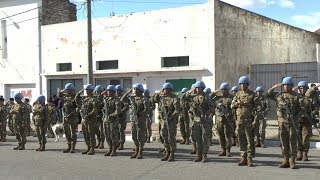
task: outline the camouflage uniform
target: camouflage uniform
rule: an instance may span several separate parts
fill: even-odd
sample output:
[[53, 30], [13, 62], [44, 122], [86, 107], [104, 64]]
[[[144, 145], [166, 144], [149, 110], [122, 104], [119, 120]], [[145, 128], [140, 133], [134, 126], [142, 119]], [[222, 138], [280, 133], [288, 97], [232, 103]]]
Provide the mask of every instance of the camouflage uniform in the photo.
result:
[[12, 105], [10, 110], [9, 112], [12, 118], [14, 125], [14, 133], [15, 131], [17, 141], [19, 146], [13, 149], [15, 150], [20, 149], [18, 150], [23, 150], [25, 149], [26, 139], [26, 128], [25, 123], [26, 125], [26, 120], [30, 114], [29, 115], [29, 110], [25, 103], [21, 102], [22, 103], [16, 103]]
[[199, 93], [201, 94], [194, 94], [190, 106], [189, 114], [192, 121], [191, 120], [191, 125], [192, 133], [196, 142], [197, 148], [197, 152], [198, 158], [193, 161], [197, 162], [203, 160], [204, 162], [207, 157], [207, 154], [209, 150], [210, 144], [210, 138], [212, 135], [212, 123], [212, 119], [210, 119], [211, 116], [214, 111], [214, 105], [211, 100], [209, 96], [203, 92]]
[[35, 128], [37, 136], [40, 146], [37, 150], [36, 148], [37, 151], [42, 151], [45, 149], [46, 139], [45, 133], [48, 126], [49, 121], [48, 120], [48, 110], [46, 106], [43, 104], [37, 103], [33, 105], [33, 115], [32, 119], [35, 126]]
[[6, 123], [8, 122], [6, 122], [8, 111], [7, 106], [3, 104], [4, 105], [0, 105], [0, 140], [1, 142], [5, 142], [6, 140]]
[[120, 107], [119, 112], [119, 139], [120, 137], [119, 141], [121, 148], [118, 149], [121, 150], [123, 149], [123, 145], [125, 141], [125, 131], [127, 124], [127, 114], [126, 114], [129, 108], [128, 103], [121, 100], [120, 99], [119, 105], [119, 109]]
[[146, 114], [146, 128], [147, 132], [146, 133], [146, 140], [147, 138], [146, 142], [150, 142], [150, 139], [152, 135], [152, 121], [153, 111], [155, 108], [155, 104], [150, 96], [144, 96], [144, 102], [145, 100], [144, 104], [145, 104], [147, 108], [148, 106], [148, 112]]
[[96, 147], [96, 148], [103, 149], [104, 147], [105, 136], [103, 126], [103, 109], [104, 105], [103, 100], [103, 96], [101, 95], [99, 95], [97, 99], [98, 103], [97, 118], [97, 127], [96, 134], [98, 142], [97, 146]]
[[266, 124], [267, 126], [266, 119], [266, 114], [269, 109], [269, 104], [265, 96], [258, 96], [258, 94], [255, 98], [255, 102], [259, 102], [256, 107], [256, 110], [254, 114], [256, 123], [255, 131], [255, 135], [257, 139], [255, 147], [265, 147], [264, 145], [266, 130]]
[[64, 103], [62, 108], [63, 122], [64, 131], [66, 136], [68, 147], [67, 149], [62, 152], [69, 152], [74, 153], [74, 149], [77, 142], [77, 136], [78, 122], [76, 109], [77, 109], [75, 98], [75, 95], [73, 94], [67, 94], [60, 92], [59, 95], [59, 97]]
[[57, 119], [56, 121], [57, 115], [56, 117], [57, 108], [53, 103], [49, 103], [48, 105], [47, 103], [47, 107], [48, 121], [48, 125], [47, 129], [50, 134], [48, 137], [54, 137], [54, 133], [52, 129], [52, 126], [56, 123]]
[[26, 125], [25, 123], [26, 127], [26, 132], [27, 136], [30, 136], [30, 134], [32, 127], [31, 129], [31, 124], [30, 113], [32, 113], [32, 111], [33, 107], [27, 102], [24, 102], [26, 105], [29, 111], [27, 112], [29, 112], [29, 116], [26, 117]]
[[189, 144], [190, 134], [190, 121], [188, 112], [189, 110], [189, 102], [183, 97], [185, 97], [185, 93], [183, 93], [181, 97], [180, 105], [181, 109], [181, 113], [179, 117], [179, 124], [181, 135], [183, 139], [184, 140], [180, 143], [183, 144]]
[[[10, 132], [9, 136], [10, 135], [14, 135], [15, 134], [14, 129], [14, 122], [12, 118], [12, 115], [9, 113], [7, 119], [8, 117], [8, 125]], [[10, 109], [11, 109], [14, 103], [8, 102], [8, 104], [6, 104], [9, 112]]]

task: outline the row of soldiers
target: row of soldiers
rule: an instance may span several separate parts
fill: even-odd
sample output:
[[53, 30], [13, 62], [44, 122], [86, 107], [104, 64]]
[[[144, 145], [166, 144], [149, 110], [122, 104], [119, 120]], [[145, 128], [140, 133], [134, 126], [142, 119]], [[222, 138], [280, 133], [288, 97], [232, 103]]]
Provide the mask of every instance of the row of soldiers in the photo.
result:
[[[81, 152], [92, 156], [95, 148], [103, 148], [104, 138], [109, 146], [105, 156], [117, 156], [117, 149], [122, 150], [125, 139], [124, 131], [126, 118], [126, 111], [130, 109], [130, 118], [133, 140], [135, 145], [134, 152], [130, 158], [143, 159], [143, 150], [145, 142], [150, 141], [151, 117], [156, 104], [158, 104], [158, 115], [161, 137], [165, 154], [160, 160], [165, 161], [173, 161], [176, 148], [177, 125], [179, 121], [183, 139], [182, 144], [189, 143], [190, 136], [193, 146], [192, 154], [197, 154], [196, 162], [206, 162], [212, 136], [213, 116], [215, 115], [217, 133], [222, 151], [218, 156], [230, 156], [232, 137], [239, 141], [241, 156], [239, 166], [247, 165], [252, 168], [253, 164], [252, 159], [255, 155], [254, 135], [258, 135], [257, 144], [264, 146], [266, 113], [268, 108], [262, 87], [257, 87], [256, 92], [249, 90], [250, 80], [246, 75], [239, 78], [240, 90], [234, 94], [230, 94], [230, 87], [228, 83], [222, 83], [219, 90], [209, 93], [204, 92], [206, 87], [203, 81], [196, 82], [190, 90], [183, 89], [181, 98], [172, 93], [174, 89], [171, 83], [163, 84], [162, 90], [151, 97], [140, 83], [134, 84], [132, 89], [124, 94], [117, 94], [117, 86], [109, 85], [105, 90], [100, 86], [86, 85], [84, 89], [75, 94], [74, 84], [69, 83], [65, 85], [65, 89], [59, 93], [59, 98], [64, 100], [63, 113], [63, 123], [68, 147], [62, 152], [67, 153], [74, 153], [77, 137], [77, 111], [82, 117], [82, 128], [87, 149]], [[307, 91], [308, 87], [307, 82], [299, 82], [298, 86], [300, 93], [293, 91], [294, 83], [292, 77], [285, 77], [281, 83], [277, 84], [268, 90], [266, 97], [275, 100], [277, 104], [277, 113], [279, 125], [279, 132], [284, 160], [278, 167], [285, 168], [290, 167], [295, 169], [295, 160], [308, 160], [309, 140], [312, 134], [312, 128], [310, 119], [318, 104], [318, 92], [312, 88]], [[45, 147], [45, 131], [49, 122], [48, 108], [44, 103], [46, 98], [40, 95], [33, 107], [33, 116], [40, 145], [38, 151], [43, 151]], [[25, 105], [21, 103], [22, 95], [18, 93], [14, 96], [17, 103], [10, 109], [17, 126], [16, 136], [19, 146], [14, 149], [24, 149], [25, 140], [23, 127], [19, 123], [25, 122], [26, 110]], [[264, 133], [260, 136], [258, 128], [261, 121]], [[275, 87], [284, 87], [280, 92], [274, 92]], [[299, 151], [297, 158], [297, 146]], [[82, 95], [84, 90], [86, 95]], [[96, 135], [98, 140], [96, 144]]]

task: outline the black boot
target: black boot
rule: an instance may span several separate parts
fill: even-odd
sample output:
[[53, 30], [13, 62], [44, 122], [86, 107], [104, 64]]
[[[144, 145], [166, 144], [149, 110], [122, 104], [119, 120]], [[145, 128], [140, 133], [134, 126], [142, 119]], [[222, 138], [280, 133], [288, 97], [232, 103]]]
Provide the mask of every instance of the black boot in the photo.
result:
[[82, 151], [81, 154], [87, 154], [90, 150], [90, 146], [87, 146], [87, 150]]
[[71, 149], [71, 143], [69, 143], [67, 149], [63, 150], [63, 153], [69, 153]]

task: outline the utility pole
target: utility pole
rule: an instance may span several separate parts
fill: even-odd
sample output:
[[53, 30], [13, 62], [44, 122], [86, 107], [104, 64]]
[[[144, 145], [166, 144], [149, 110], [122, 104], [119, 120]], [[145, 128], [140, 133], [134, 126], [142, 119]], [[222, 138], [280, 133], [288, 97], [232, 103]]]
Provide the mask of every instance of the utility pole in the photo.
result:
[[92, 55], [92, 24], [91, 19], [92, 21], [91, 14], [91, 0], [87, 0], [87, 12], [88, 22], [87, 26], [88, 40], [88, 66], [87, 79], [87, 83], [89, 84], [93, 84], [93, 68], [92, 64], [93, 60]]

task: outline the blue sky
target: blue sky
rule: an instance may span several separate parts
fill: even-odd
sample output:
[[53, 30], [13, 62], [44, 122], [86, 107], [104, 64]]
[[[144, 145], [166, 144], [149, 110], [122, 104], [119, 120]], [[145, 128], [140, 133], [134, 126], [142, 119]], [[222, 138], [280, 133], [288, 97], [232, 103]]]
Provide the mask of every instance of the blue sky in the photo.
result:
[[[221, 0], [228, 3], [251, 11], [265, 16], [297, 27], [311, 31], [315, 31], [320, 28], [320, 0]], [[134, 12], [141, 12], [153, 10], [160, 9], [184, 6], [193, 4], [206, 3], [208, 0], [94, 0], [92, 8], [94, 18], [100, 17], [104, 17], [109, 16], [113, 11], [116, 15], [127, 14]], [[79, 20], [86, 18], [86, 10], [85, 5], [83, 5], [86, 0], [69, 0], [76, 4], [78, 9], [77, 15]]]

